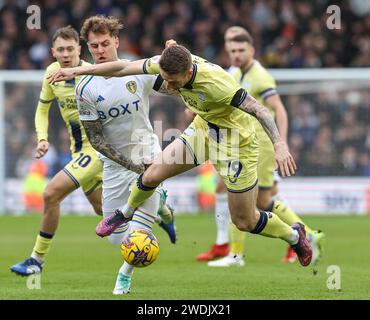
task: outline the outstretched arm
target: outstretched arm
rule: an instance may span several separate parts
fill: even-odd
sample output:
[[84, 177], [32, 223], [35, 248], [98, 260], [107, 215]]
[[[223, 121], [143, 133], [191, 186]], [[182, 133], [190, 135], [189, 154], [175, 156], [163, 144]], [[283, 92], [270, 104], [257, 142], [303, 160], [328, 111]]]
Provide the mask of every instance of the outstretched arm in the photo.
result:
[[279, 132], [283, 140], [287, 143], [288, 143], [288, 118], [286, 110], [283, 104], [279, 95], [275, 93], [275, 95], [268, 97], [265, 101], [266, 105], [275, 111], [276, 124], [279, 130]]
[[295, 173], [297, 168], [294, 160], [290, 153], [289, 153], [287, 144], [281, 137], [279, 133], [278, 129], [273, 118], [267, 108], [262, 105], [255, 100], [251, 95], [247, 95], [242, 103], [237, 107], [242, 110], [252, 115], [257, 118], [270, 138], [274, 146], [275, 150], [275, 161], [281, 172], [283, 176], [289, 176]]
[[131, 62], [127, 60], [120, 60], [98, 64], [91, 65], [85, 66], [81, 66], [73, 68], [64, 68], [60, 69], [48, 77], [48, 80], [50, 84], [57, 82], [69, 80], [81, 75], [92, 75], [112, 77], [119, 77], [131, 75], [144, 74], [143, 67], [145, 59], [141, 60], [133, 61]]
[[143, 163], [141, 164], [137, 164], [133, 163], [130, 159], [124, 156], [114, 145], [107, 143], [104, 136], [102, 124], [100, 120], [94, 121], [81, 121], [85, 129], [88, 138], [90, 142], [94, 149], [98, 151], [105, 156], [126, 168], [132, 171], [140, 174], [145, 171], [146, 167]]

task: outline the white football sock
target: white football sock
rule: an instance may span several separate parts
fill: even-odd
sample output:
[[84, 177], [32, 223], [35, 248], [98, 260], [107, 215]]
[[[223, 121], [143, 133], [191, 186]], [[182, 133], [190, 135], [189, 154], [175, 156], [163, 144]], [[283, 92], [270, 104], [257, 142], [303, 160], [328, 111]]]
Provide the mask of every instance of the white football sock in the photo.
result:
[[119, 273], [121, 273], [125, 275], [125, 276], [129, 276], [131, 277], [133, 273], [134, 267], [126, 262], [125, 261], [119, 270]]
[[149, 231], [152, 231], [152, 228], [155, 222], [155, 218], [144, 213], [140, 212], [137, 209], [134, 214], [132, 220], [129, 222], [130, 226], [130, 232], [137, 229], [145, 229]]
[[217, 228], [217, 234], [216, 243], [217, 245], [221, 245], [229, 242], [229, 233], [230, 221], [230, 217], [227, 198], [227, 193], [217, 193], [216, 196], [215, 212], [215, 216]]
[[289, 244], [294, 245], [298, 243], [299, 239], [299, 234], [297, 230], [293, 229], [292, 233], [289, 237], [288, 240]]
[[41, 255], [37, 253], [34, 250], [31, 255], [31, 257], [35, 259], [36, 260], [41, 264], [43, 264], [45, 259], [45, 255]]
[[130, 223], [127, 223], [123, 224], [114, 231], [108, 238], [111, 243], [117, 246], [121, 246], [120, 245], [124, 236], [127, 235], [130, 229]]

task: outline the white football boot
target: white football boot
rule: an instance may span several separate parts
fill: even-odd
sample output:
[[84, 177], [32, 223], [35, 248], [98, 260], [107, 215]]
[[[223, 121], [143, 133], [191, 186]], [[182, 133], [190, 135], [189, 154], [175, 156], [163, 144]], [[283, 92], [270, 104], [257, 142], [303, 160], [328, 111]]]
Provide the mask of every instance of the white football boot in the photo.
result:
[[119, 272], [117, 278], [114, 290], [113, 289], [113, 294], [116, 295], [126, 294], [130, 293], [132, 276], [127, 276]]
[[245, 265], [244, 256], [240, 254], [237, 254], [230, 252], [228, 255], [220, 259], [208, 262], [208, 266], [213, 267], [230, 267], [235, 266], [242, 267]]

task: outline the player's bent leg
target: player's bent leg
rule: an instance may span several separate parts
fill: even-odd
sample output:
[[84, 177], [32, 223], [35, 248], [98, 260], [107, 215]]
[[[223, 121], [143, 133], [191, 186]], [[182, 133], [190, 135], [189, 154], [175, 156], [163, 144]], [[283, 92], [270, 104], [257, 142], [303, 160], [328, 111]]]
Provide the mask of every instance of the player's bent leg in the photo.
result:
[[232, 221], [239, 230], [247, 232], [251, 232], [255, 229], [257, 224], [259, 220], [259, 214], [256, 209], [256, 204], [258, 189], [255, 184], [250, 190], [243, 192], [238, 192], [228, 191], [228, 202]]
[[[134, 182], [127, 204], [122, 210], [117, 210], [113, 215], [103, 219], [96, 227], [96, 234], [103, 237], [111, 234], [119, 225], [130, 220], [136, 209], [155, 192], [156, 187], [162, 182], [168, 178], [180, 174], [193, 168], [198, 164], [192, 163], [186, 163], [186, 158], [189, 151], [187, 149], [183, 141], [179, 139], [175, 139], [155, 160], [153, 164]], [[171, 161], [178, 155], [180, 161]]]
[[189, 151], [184, 143], [181, 139], [175, 139], [171, 144], [167, 146], [159, 156], [155, 159], [153, 164], [146, 170], [143, 176], [143, 184], [149, 187], [155, 187], [165, 180], [169, 178], [180, 174], [193, 168], [199, 164], [194, 163], [193, 159], [190, 163], [189, 160], [191, 157]]
[[[299, 222], [297, 221], [296, 221], [289, 223], [281, 217], [278, 213], [273, 211], [274, 205], [273, 196], [274, 192], [277, 192], [277, 188], [271, 188], [265, 187], [263, 188], [259, 187], [259, 189], [257, 201], [257, 207], [262, 210], [276, 213], [279, 217], [279, 218], [285, 222], [289, 225], [291, 225], [296, 222]], [[296, 261], [297, 257], [294, 251], [290, 245], [288, 245], [287, 250], [283, 258], [282, 257], [282, 262], [288, 262], [292, 263]]]
[[[321, 232], [314, 231], [308, 227], [296, 213], [288, 206], [279, 200], [273, 200], [272, 197], [271, 190], [267, 189], [260, 189], [259, 191], [257, 204], [259, 208], [266, 211], [270, 211], [274, 213], [284, 222], [289, 225], [299, 223], [305, 226], [305, 230], [310, 244], [313, 252], [312, 259], [313, 264], [316, 266], [322, 255], [322, 240], [317, 241], [317, 239], [321, 239], [324, 236], [319, 233]], [[296, 258], [295, 253], [290, 246], [288, 248], [286, 254], [281, 261], [286, 262], [294, 262]], [[316, 244], [320, 241], [320, 245]]]
[[312, 251], [307, 239], [303, 224], [296, 223], [292, 227], [280, 220], [278, 216], [270, 212], [260, 211], [251, 208], [251, 204], [256, 204], [257, 196], [257, 187], [255, 187], [247, 192], [239, 193], [228, 192], [229, 200], [229, 204], [232, 221], [240, 230], [262, 235], [268, 237], [279, 238], [284, 240], [289, 243], [297, 254], [300, 262], [302, 266], [306, 266], [310, 264], [312, 256]]
[[46, 254], [49, 252], [54, 234], [56, 232], [60, 215], [60, 204], [63, 199], [77, 188], [76, 184], [71, 179], [65, 172], [60, 171], [48, 184], [44, 192], [44, 210], [41, 224], [41, 228], [36, 240], [31, 257], [28, 258], [10, 267], [10, 270], [20, 275], [27, 276], [36, 273], [40, 273], [42, 270]]
[[98, 188], [86, 196], [88, 200], [92, 206], [94, 210], [94, 211], [97, 215], [101, 216], [103, 215], [102, 204], [102, 188]]
[[188, 151], [183, 141], [179, 139], [175, 139], [171, 144], [167, 146], [159, 156], [155, 159], [153, 164], [139, 177], [137, 183], [134, 184], [132, 191], [128, 200], [128, 206], [132, 211], [136, 208], [154, 193], [155, 188], [161, 183], [167, 179], [187, 171], [195, 167], [197, 165], [193, 163], [186, 163]]
[[41, 227], [42, 231], [50, 234], [54, 234], [57, 228], [59, 220], [60, 212], [60, 204], [63, 199], [77, 188], [80, 187], [76, 183], [72, 181], [70, 177], [63, 171], [59, 171], [54, 177], [48, 184], [45, 190], [43, 195], [44, 199], [44, 209], [42, 222]]

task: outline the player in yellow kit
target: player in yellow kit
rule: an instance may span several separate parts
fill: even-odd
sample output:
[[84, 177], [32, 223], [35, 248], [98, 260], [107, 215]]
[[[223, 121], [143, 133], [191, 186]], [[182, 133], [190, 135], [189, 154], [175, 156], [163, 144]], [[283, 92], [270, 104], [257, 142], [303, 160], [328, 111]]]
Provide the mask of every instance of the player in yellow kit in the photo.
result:
[[180, 95], [187, 107], [198, 114], [191, 125], [186, 129], [181, 137], [173, 141], [139, 178], [133, 188], [126, 207], [121, 213], [117, 210], [115, 214], [102, 220], [96, 230], [98, 235], [106, 236], [112, 233], [122, 222], [132, 217], [137, 207], [152, 195], [158, 185], [167, 178], [177, 175], [194, 167], [210, 159], [228, 188], [228, 202], [232, 221], [240, 230], [275, 238], [280, 238], [288, 242], [296, 252], [300, 262], [304, 266], [310, 265], [312, 255], [311, 248], [306, 238], [304, 227], [300, 222], [290, 226], [282, 221], [273, 213], [256, 209], [257, 195], [257, 181], [258, 143], [252, 115], [257, 118], [273, 143], [276, 154], [276, 162], [284, 177], [295, 173], [296, 167], [285, 143], [280, 136], [271, 114], [238, 84], [233, 77], [221, 68], [198, 57], [192, 56], [188, 50], [182, 46], [174, 45], [165, 49], [161, 56], [132, 62], [123, 61], [111, 62], [94, 66], [63, 69], [48, 78], [51, 83], [68, 79], [81, 74], [90, 74], [108, 76], [122, 76], [145, 73], [161, 75], [164, 80], [163, 91], [172, 92]]
[[102, 168], [101, 161], [97, 156], [95, 150], [91, 147], [79, 118], [75, 96], [75, 85], [79, 79], [73, 79], [53, 85], [48, 84], [47, 77], [54, 72], [62, 67], [74, 67], [80, 65], [89, 65], [80, 58], [80, 50], [78, 32], [69, 26], [57, 30], [53, 36], [51, 52], [57, 61], [48, 66], [46, 70], [35, 118], [35, 123], [38, 141], [35, 157], [40, 160], [49, 150], [48, 133], [48, 116], [52, 101], [56, 99], [63, 119], [67, 127], [70, 138], [70, 147], [72, 159], [61, 171], [56, 174], [48, 184], [44, 192], [44, 211], [42, 219], [41, 228], [32, 252], [31, 257], [11, 267], [11, 271], [24, 276], [41, 272], [46, 255], [50, 248], [52, 240], [58, 225], [60, 214], [60, 203], [64, 198], [78, 188], [82, 188], [87, 198], [93, 207], [96, 214], [102, 215], [101, 195], [102, 191]]
[[[254, 56], [253, 40], [249, 33], [244, 29], [240, 27], [230, 27], [225, 34], [225, 48], [229, 55], [232, 66], [229, 71], [241, 85], [245, 89], [262, 104], [266, 105], [274, 118], [280, 133], [284, 141], [287, 142], [288, 121], [286, 112], [276, 88], [275, 80], [259, 62], [253, 58]], [[278, 215], [280, 219], [290, 225], [294, 223], [303, 221], [291, 209], [279, 200], [273, 200], [272, 189], [274, 185], [274, 149], [271, 141], [258, 121], [255, 118], [255, 126], [258, 139], [260, 152], [258, 162], [258, 192], [257, 205], [259, 209], [270, 211]], [[228, 241], [228, 212], [226, 198], [223, 206], [222, 199], [226, 197], [226, 189], [221, 180], [218, 186], [216, 212], [218, 208], [224, 209], [216, 213], [217, 225], [218, 229], [217, 240], [224, 240], [220, 244], [216, 243], [210, 251], [198, 256], [198, 260], [211, 260], [217, 257], [217, 253], [223, 248]], [[240, 232], [231, 224], [231, 247], [230, 254], [224, 258], [216, 261], [209, 262], [208, 266], [244, 266], [243, 256], [245, 233]], [[305, 225], [311, 245], [314, 250], [313, 255], [313, 261], [317, 263], [320, 253], [320, 244], [323, 234], [312, 230]], [[287, 253], [286, 260], [295, 258], [295, 252], [289, 248]]]

